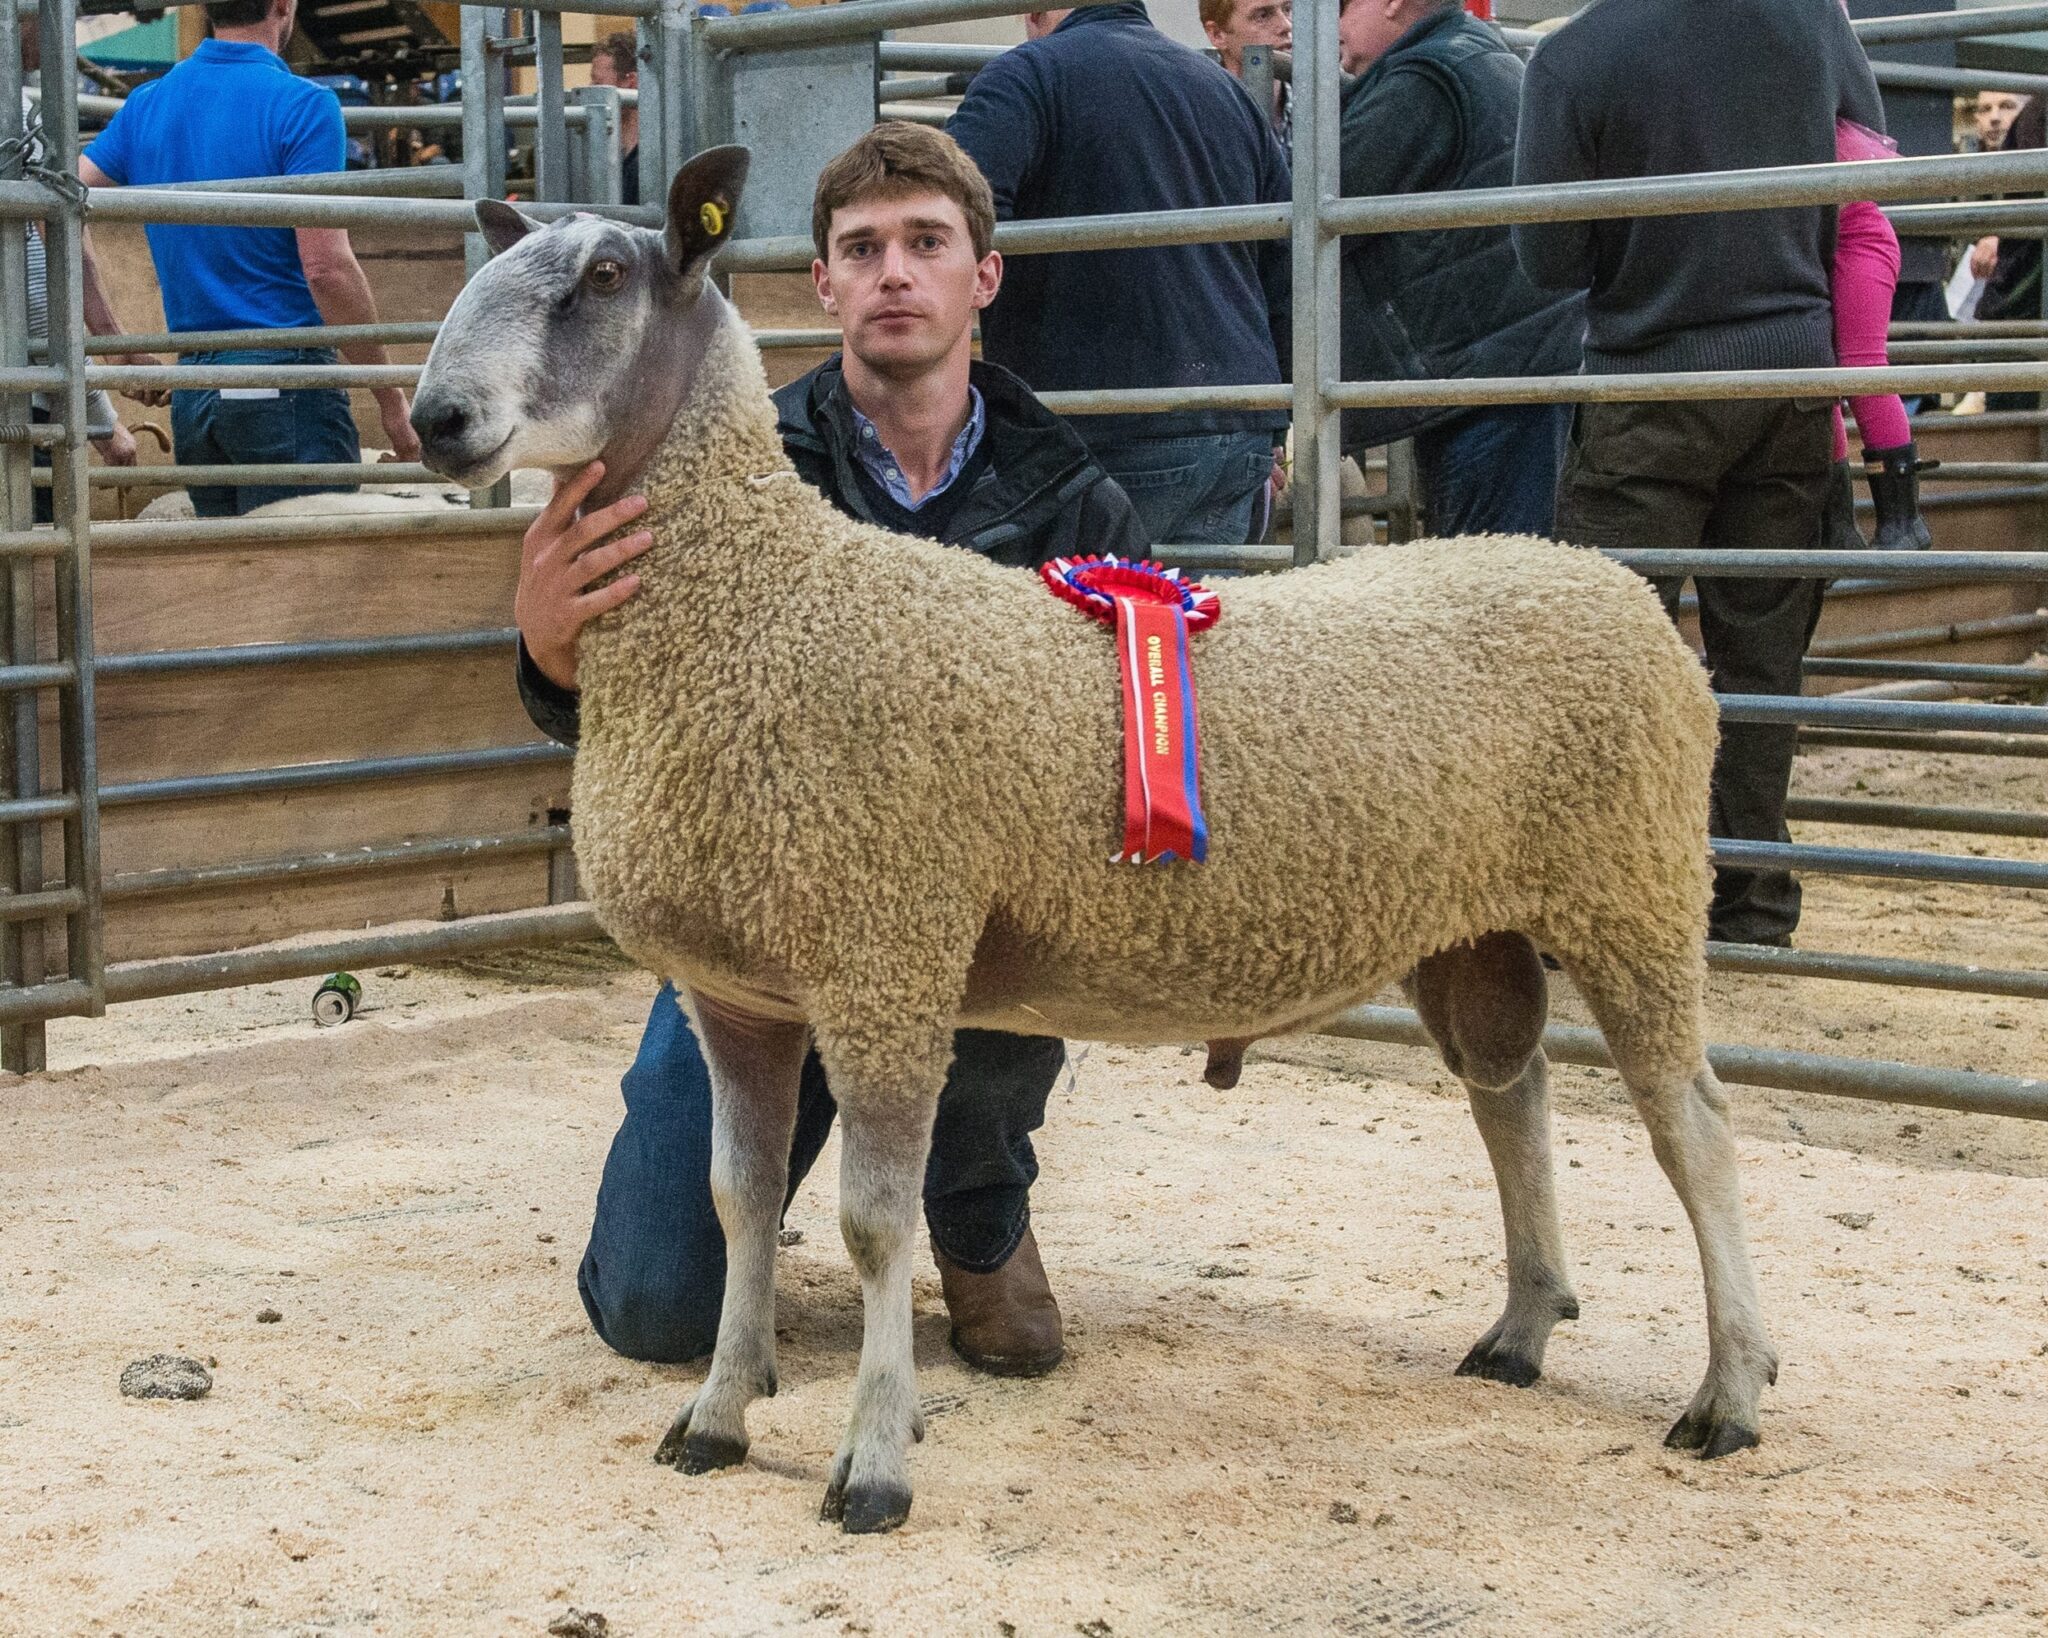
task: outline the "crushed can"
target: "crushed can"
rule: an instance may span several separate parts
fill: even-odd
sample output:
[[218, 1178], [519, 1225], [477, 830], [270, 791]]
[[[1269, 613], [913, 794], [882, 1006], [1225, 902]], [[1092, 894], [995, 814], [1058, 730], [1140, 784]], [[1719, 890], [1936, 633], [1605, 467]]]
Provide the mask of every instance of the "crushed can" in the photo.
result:
[[312, 1012], [316, 1024], [323, 1026], [339, 1025], [352, 1019], [362, 996], [362, 987], [358, 979], [348, 972], [338, 972], [325, 979], [315, 992], [312, 1001]]

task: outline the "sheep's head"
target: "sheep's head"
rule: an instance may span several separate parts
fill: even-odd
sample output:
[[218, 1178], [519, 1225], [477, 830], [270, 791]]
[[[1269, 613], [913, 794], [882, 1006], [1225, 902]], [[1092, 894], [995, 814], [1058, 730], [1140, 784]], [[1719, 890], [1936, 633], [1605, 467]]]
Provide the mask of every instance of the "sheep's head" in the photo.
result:
[[664, 233], [577, 213], [543, 227], [504, 202], [484, 199], [476, 207], [479, 226], [495, 257], [465, 286], [440, 329], [418, 386], [411, 419], [430, 469], [468, 487], [485, 487], [516, 466], [569, 471], [603, 455], [610, 478], [628, 479], [654, 450], [684, 399], [713, 327], [725, 314], [724, 300], [706, 278], [707, 264], [729, 235], [749, 165], [748, 149], [732, 146], [705, 151], [678, 171], [669, 194]]

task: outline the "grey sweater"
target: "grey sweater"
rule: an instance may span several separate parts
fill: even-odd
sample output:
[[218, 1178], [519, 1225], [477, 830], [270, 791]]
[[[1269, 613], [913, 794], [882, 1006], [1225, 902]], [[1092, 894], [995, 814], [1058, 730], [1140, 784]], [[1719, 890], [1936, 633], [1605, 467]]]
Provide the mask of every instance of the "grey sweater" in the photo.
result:
[[[1536, 184], [1831, 162], [1838, 116], [1883, 130], [1883, 109], [1866, 59], [1837, 0], [1595, 0], [1540, 47], [1526, 69], [1514, 179]], [[1512, 230], [1517, 258], [1538, 286], [1588, 290], [1586, 368], [1592, 372], [1825, 367], [1834, 363], [1830, 279], [1835, 211], [1804, 207], [1703, 215], [1525, 225]]]

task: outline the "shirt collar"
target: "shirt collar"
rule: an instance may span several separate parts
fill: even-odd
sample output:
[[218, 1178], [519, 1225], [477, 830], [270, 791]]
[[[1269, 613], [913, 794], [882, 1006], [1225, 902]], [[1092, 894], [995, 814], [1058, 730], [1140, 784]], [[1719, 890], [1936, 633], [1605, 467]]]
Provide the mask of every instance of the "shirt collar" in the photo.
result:
[[254, 62], [272, 65], [286, 72], [290, 72], [282, 58], [261, 44], [251, 41], [226, 41], [210, 37], [201, 42], [193, 57], [220, 62]]
[[920, 498], [913, 500], [906, 480], [893, 454], [886, 448], [872, 422], [848, 399], [855, 426], [855, 453], [863, 468], [901, 508], [914, 512], [947, 490], [956, 479], [980, 446], [986, 425], [985, 404], [979, 389], [969, 385], [970, 411], [967, 421], [953, 443], [947, 467], [935, 485]]

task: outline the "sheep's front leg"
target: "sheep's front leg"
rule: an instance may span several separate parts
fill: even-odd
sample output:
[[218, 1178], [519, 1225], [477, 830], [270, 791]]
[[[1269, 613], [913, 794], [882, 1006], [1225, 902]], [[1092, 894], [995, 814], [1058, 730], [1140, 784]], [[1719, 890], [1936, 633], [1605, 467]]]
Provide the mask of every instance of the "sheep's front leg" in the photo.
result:
[[711, 1188], [727, 1251], [727, 1268], [717, 1340], [707, 1381], [674, 1420], [653, 1458], [686, 1473], [700, 1473], [742, 1462], [748, 1447], [744, 1415], [754, 1398], [775, 1393], [774, 1272], [778, 1225], [785, 1197], [800, 1074], [808, 1040], [807, 1026], [764, 1020], [721, 1007], [692, 992], [690, 1008], [710, 1069], [713, 1109]]

